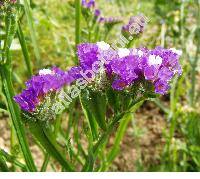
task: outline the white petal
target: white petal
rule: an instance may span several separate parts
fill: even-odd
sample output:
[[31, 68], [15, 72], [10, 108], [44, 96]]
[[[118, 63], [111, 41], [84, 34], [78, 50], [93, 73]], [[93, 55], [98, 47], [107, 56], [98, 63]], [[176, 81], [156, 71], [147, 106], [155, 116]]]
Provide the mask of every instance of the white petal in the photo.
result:
[[138, 50], [137, 49], [133, 49], [132, 54], [134, 55], [138, 55]]
[[99, 48], [104, 51], [104, 50], [108, 50], [110, 47], [111, 46], [103, 41], [99, 42], [97, 42], [97, 44], [98, 48]]
[[178, 50], [174, 48], [170, 48], [170, 50], [174, 53], [175, 53], [180, 56], [182, 55], [182, 51], [180, 50]]
[[151, 66], [152, 65], [161, 65], [162, 63], [162, 58], [160, 56], [150, 55], [148, 60], [148, 64]]
[[139, 49], [137, 53], [139, 57], [142, 57], [143, 56], [143, 52], [140, 50]]
[[118, 50], [118, 54], [120, 58], [122, 58], [128, 56], [130, 53], [129, 49], [125, 48], [119, 48]]
[[39, 70], [39, 75], [43, 75], [52, 74], [54, 73], [49, 69], [41, 69], [43, 70]]

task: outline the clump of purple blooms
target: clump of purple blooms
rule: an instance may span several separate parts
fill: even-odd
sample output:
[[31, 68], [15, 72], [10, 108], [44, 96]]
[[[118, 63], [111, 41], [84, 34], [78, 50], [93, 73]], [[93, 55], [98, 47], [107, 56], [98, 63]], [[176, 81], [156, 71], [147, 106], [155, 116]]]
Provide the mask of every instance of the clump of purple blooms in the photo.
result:
[[86, 70], [91, 70], [93, 62], [104, 59], [106, 72], [109, 78], [115, 80], [111, 81], [113, 89], [118, 90], [122, 90], [134, 84], [136, 81], [144, 79], [151, 82], [154, 86], [155, 90], [155, 93], [164, 94], [170, 89], [169, 82], [175, 74], [181, 75], [182, 71], [181, 67], [179, 63], [179, 59], [182, 52], [173, 48], [169, 49], [165, 49], [161, 47], [157, 47], [152, 50], [145, 48], [132, 49], [120, 48], [117, 51], [112, 49], [109, 45], [104, 42], [100, 42], [96, 44], [87, 43], [79, 45], [78, 50], [78, 54], [80, 61], [80, 67]]
[[67, 85], [71, 83], [74, 79], [73, 75], [70, 75], [71, 71], [65, 72], [60, 69], [56, 67], [51, 68], [53, 69], [46, 69], [40, 70], [38, 75], [34, 76], [29, 80], [26, 83], [26, 89], [22, 91], [22, 93], [18, 95], [15, 96], [14, 99], [20, 106], [23, 110], [31, 112], [35, 110], [36, 106], [38, 106], [43, 100], [46, 95], [50, 92], [55, 92], [59, 90], [65, 85]]
[[100, 16], [101, 12], [97, 7], [96, 9], [96, 5], [95, 0], [82, 0], [83, 14], [84, 16], [85, 14], [85, 9], [87, 11], [91, 11], [96, 19], [97, 18]]
[[88, 9], [93, 8], [95, 7], [95, 0], [82, 0], [82, 6], [86, 8], [90, 8]]
[[122, 33], [125, 33], [130, 34], [131, 31], [132, 33], [133, 29], [135, 34], [142, 33], [144, 30], [145, 26], [147, 22], [145, 21], [147, 21], [143, 15], [139, 15], [135, 16], [131, 16], [128, 23], [127, 24], [122, 26]]
[[104, 23], [105, 25], [109, 24], [107, 25], [112, 25], [117, 24], [123, 21], [121, 17], [100, 17], [99, 20], [100, 23]]
[[[90, 71], [93, 70], [93, 64], [97, 62], [103, 62], [103, 67], [107, 75], [107, 79], [114, 90], [120, 91], [128, 88], [133, 85], [139, 81], [145, 80], [152, 83], [154, 87], [154, 92], [162, 95], [167, 93], [170, 87], [169, 83], [176, 74], [181, 75], [182, 71], [181, 67], [179, 63], [179, 59], [181, 55], [181, 51], [177, 50], [173, 48], [169, 49], [165, 49], [161, 47], [157, 47], [151, 50], [146, 48], [128, 49], [124, 48], [120, 48], [117, 50], [113, 50], [110, 45], [104, 42], [98, 42], [94, 44], [92, 43], [84, 43], [79, 45], [77, 53], [80, 61], [80, 65], [72, 68], [67, 71], [63, 71], [56, 67], [54, 67], [51, 69], [46, 69], [40, 70], [38, 75], [32, 77], [26, 84], [26, 89], [20, 94], [14, 97], [14, 99], [20, 106], [23, 110], [31, 112], [39, 105], [48, 93], [52, 92], [56, 92], [66, 85], [69, 85], [78, 79], [83, 78], [82, 73], [86, 71]], [[92, 79], [92, 83], [96, 83], [94, 79]], [[90, 78], [90, 74], [86, 77]]]
[[102, 12], [98, 9], [95, 9], [94, 14], [96, 17], [99, 17], [101, 13]]

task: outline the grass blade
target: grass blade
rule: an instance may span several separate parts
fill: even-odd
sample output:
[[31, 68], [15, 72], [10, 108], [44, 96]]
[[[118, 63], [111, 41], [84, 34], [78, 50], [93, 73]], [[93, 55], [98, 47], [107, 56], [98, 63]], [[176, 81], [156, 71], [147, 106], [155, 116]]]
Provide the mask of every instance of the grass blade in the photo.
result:
[[9, 169], [7, 165], [5, 160], [1, 154], [0, 156], [0, 171], [5, 172], [9, 172]]
[[60, 164], [66, 171], [74, 171], [73, 167], [65, 158], [63, 154], [59, 149], [59, 146], [57, 145], [55, 139], [54, 141], [54, 136], [52, 136], [51, 132], [49, 132], [47, 128], [45, 128], [43, 124], [40, 124], [38, 120], [36, 121], [30, 121], [29, 123], [30, 129], [35, 138], [37, 139], [46, 151], [49, 154], [57, 160]]
[[0, 152], [0, 156], [1, 154], [6, 160], [7, 161], [19, 167], [24, 171], [27, 171], [27, 167], [23, 164], [17, 160], [15, 160], [17, 159], [3, 150], [1, 148]]
[[19, 41], [21, 45], [22, 51], [24, 58], [27, 70], [29, 77], [33, 76], [32, 75], [32, 70], [31, 63], [27, 47], [23, 32], [19, 21], [18, 20], [18, 25], [17, 34]]
[[[81, 16], [81, 1], [79, 0], [75, 0], [75, 48], [77, 48], [77, 46], [80, 42], [81, 30], [80, 26]], [[76, 59], [75, 63], [78, 64], [78, 58], [76, 55]]]
[[38, 42], [37, 44], [36, 32], [34, 24], [34, 22], [32, 14], [30, 7], [30, 6], [27, 0], [23, 0], [25, 12], [27, 19], [28, 24], [30, 32], [31, 38], [33, 45], [35, 55], [37, 64], [39, 65], [41, 61], [40, 52], [38, 46], [39, 48]]
[[3, 82], [4, 90], [8, 106], [9, 111], [11, 115], [12, 122], [15, 128], [15, 129], [19, 142], [20, 145], [29, 171], [36, 171], [36, 168], [32, 158], [31, 153], [28, 146], [27, 139], [26, 139], [24, 127], [20, 120], [20, 112], [17, 105], [16, 104], [13, 100], [14, 92], [10, 77], [10, 73], [7, 67], [8, 66], [4, 66], [0, 68], [0, 71]]

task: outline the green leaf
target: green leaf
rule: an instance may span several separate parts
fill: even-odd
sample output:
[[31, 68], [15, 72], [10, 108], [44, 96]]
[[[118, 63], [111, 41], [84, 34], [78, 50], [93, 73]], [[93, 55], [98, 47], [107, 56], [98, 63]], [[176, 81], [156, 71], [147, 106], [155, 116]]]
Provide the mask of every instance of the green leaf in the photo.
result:
[[7, 104], [8, 109], [11, 116], [13, 126], [14, 126], [23, 155], [27, 166], [29, 171], [37, 171], [37, 170], [30, 152], [27, 140], [25, 134], [25, 130], [20, 117], [20, 112], [18, 107], [14, 101], [13, 99], [14, 95], [14, 91], [11, 79], [11, 67], [10, 48], [11, 44], [16, 32], [17, 26], [17, 17], [16, 15], [12, 13], [8, 13], [5, 18], [6, 32], [6, 38], [4, 42], [4, 45], [2, 59], [4, 63], [0, 66], [0, 72], [3, 86], [3, 90], [6, 98]]
[[23, 1], [25, 12], [27, 19], [28, 24], [30, 32], [31, 38], [33, 45], [35, 55], [37, 62], [37, 64], [40, 64], [41, 60], [39, 48], [39, 46], [37, 42], [36, 33], [34, 22], [33, 15], [32, 17], [32, 12], [29, 4], [27, 0], [23, 0]]
[[31, 63], [27, 47], [25, 39], [20, 23], [18, 21], [18, 25], [17, 34], [22, 50], [22, 51], [24, 58], [28, 73], [29, 77], [33, 76], [32, 75], [32, 70]]
[[108, 88], [107, 95], [108, 103], [109, 103], [112, 108], [113, 108], [115, 113], [117, 113], [120, 107], [119, 102], [119, 97], [117, 93], [118, 92], [115, 92], [111, 87], [109, 90]]
[[36, 121], [32, 121], [30, 120], [29, 119], [28, 124], [32, 133], [37, 140], [42, 146], [46, 151], [49, 154], [58, 161], [63, 168], [67, 171], [74, 171], [73, 166], [66, 160], [64, 155], [63, 154], [61, 149], [56, 142], [52, 132], [42, 123], [38, 120], [36, 118]]
[[87, 100], [88, 106], [94, 118], [98, 124], [101, 129], [105, 130], [107, 129], [106, 120], [106, 110], [107, 100], [105, 95], [100, 92], [96, 92], [90, 91], [89, 94], [89, 99]]
[[107, 159], [109, 165], [114, 159], [118, 153], [120, 145], [121, 142], [126, 131], [128, 124], [131, 119], [132, 115], [128, 114], [126, 115], [125, 115], [121, 121], [115, 137], [114, 144], [112, 147], [112, 148], [109, 153]]
[[5, 66], [1, 66], [0, 71], [2, 77], [4, 89], [4, 91], [6, 98], [8, 106], [9, 111], [11, 115], [12, 122], [14, 126], [19, 142], [29, 171], [35, 171], [37, 170], [33, 161], [30, 150], [29, 149], [28, 143], [26, 138], [25, 133], [24, 127], [21, 120], [20, 119], [20, 114], [19, 109], [15, 102], [13, 100], [14, 92], [10, 77], [10, 73], [6, 66], [4, 65]]
[[9, 172], [9, 169], [7, 165], [5, 160], [1, 154], [0, 156], [0, 171], [3, 172]]
[[80, 95], [80, 100], [84, 114], [88, 122], [90, 130], [92, 134], [94, 140], [98, 138], [98, 131], [97, 124], [91, 112], [87, 101], [88, 101], [86, 94], [82, 93], [81, 97]]
[[5, 159], [6, 161], [11, 163], [21, 168], [23, 172], [24, 171], [28, 171], [27, 168], [27, 166], [26, 166], [17, 160], [16, 157], [13, 156], [4, 151], [5, 150], [0, 149], [0, 155], [2, 155]]
[[[75, 0], [75, 46], [76, 44], [75, 48], [77, 48], [77, 46], [80, 42], [81, 32], [81, 25], [80, 27], [81, 21], [81, 0]], [[76, 59], [75, 63], [78, 64], [78, 57], [76, 56], [75, 60]]]

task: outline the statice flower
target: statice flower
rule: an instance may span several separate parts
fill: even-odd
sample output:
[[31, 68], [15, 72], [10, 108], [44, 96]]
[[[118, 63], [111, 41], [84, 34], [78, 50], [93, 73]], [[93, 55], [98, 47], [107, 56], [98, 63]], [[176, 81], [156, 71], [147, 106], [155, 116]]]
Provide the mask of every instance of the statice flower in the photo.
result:
[[95, 44], [87, 43], [79, 45], [78, 50], [78, 54], [80, 62], [80, 68], [83, 70], [91, 70], [94, 62], [104, 60], [104, 66], [107, 78], [111, 80], [112, 85], [113, 89], [118, 90], [122, 90], [130, 86], [139, 81], [145, 80], [152, 83], [155, 89], [155, 93], [164, 94], [169, 90], [169, 81], [173, 78], [175, 74], [181, 75], [182, 70], [180, 65], [179, 60], [181, 53], [180, 51], [173, 49], [165, 49], [160, 47], [156, 47], [155, 49], [151, 50], [144, 48], [133, 49], [119, 48], [117, 51], [112, 49], [109, 45], [104, 42], [99, 42]]
[[29, 80], [26, 83], [26, 89], [22, 91], [22, 93], [18, 95], [15, 96], [14, 99], [20, 106], [22, 110], [26, 111], [31, 112], [35, 111], [36, 107], [40, 104], [48, 93], [53, 92], [59, 91], [64, 85], [68, 85], [73, 82], [76, 78], [73, 75], [69, 74], [73, 72], [65, 72], [60, 69], [56, 67], [51, 68], [53, 69], [46, 69], [40, 70], [38, 75], [34, 76]]
[[107, 25], [114, 25], [122, 22], [124, 20], [120, 17], [101, 17], [99, 20], [99, 22], [104, 24]]
[[94, 8], [95, 6], [95, 0], [82, 0], [82, 6], [86, 8]]
[[85, 70], [91, 69], [92, 68], [92, 64], [96, 61], [98, 60], [98, 48], [97, 44], [88, 43], [84, 43], [77, 46], [78, 50], [77, 54], [79, 58], [80, 63], [80, 67]]
[[[32, 77], [26, 84], [26, 89], [22, 91], [22, 93], [14, 97], [14, 99], [24, 111], [33, 112], [40, 104], [49, 93], [54, 93], [58, 92], [66, 85], [71, 85], [79, 79], [89, 78], [87, 85], [95, 90], [106, 90], [109, 85], [115, 90], [118, 91], [126, 90], [130, 91], [134, 85], [139, 86], [144, 86], [144, 89], [151, 93], [166, 94], [170, 88], [170, 82], [175, 75], [181, 75], [182, 71], [179, 61], [181, 55], [181, 51], [174, 49], [167, 49], [160, 47], [156, 47], [155, 49], [139, 48], [130, 49], [124, 48], [120, 48], [116, 50], [112, 49], [110, 45], [102, 41], [103, 42], [91, 43], [87, 43], [79, 44], [77, 54], [80, 62], [78, 66], [73, 67], [67, 71], [63, 71], [55, 66], [51, 69], [46, 69], [40, 70], [38, 75]], [[150, 84], [150, 88], [146, 88], [144, 84]]]
[[147, 19], [147, 18], [142, 15], [137, 15], [139, 16], [131, 16], [128, 23], [122, 26], [122, 33], [125, 35], [131, 35], [138, 34], [143, 32], [148, 20]]
[[102, 12], [98, 9], [95, 9], [94, 14], [96, 17], [99, 17], [101, 13]]
[[130, 54], [127, 56], [117, 59], [116, 59], [111, 62], [111, 66], [114, 73], [117, 74], [117, 78], [113, 83], [113, 88], [117, 90], [123, 89], [128, 86], [133, 84], [139, 80], [144, 79], [153, 83], [155, 89], [155, 93], [164, 94], [169, 90], [169, 81], [173, 78], [175, 74], [181, 75], [182, 70], [179, 62], [180, 54], [175, 53], [169, 49], [165, 49], [160, 47], [156, 47], [156, 48], [152, 50], [148, 50], [144, 48], [142, 49], [134, 49], [130, 50]]

